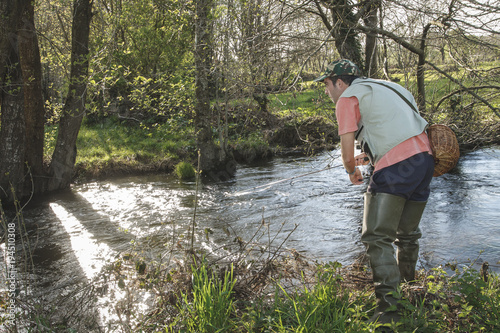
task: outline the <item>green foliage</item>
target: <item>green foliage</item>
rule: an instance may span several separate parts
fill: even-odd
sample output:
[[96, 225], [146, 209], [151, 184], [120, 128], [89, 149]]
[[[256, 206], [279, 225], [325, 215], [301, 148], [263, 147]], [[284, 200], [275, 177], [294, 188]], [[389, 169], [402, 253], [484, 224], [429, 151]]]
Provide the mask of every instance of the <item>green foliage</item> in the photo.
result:
[[270, 98], [270, 106], [274, 113], [283, 116], [287, 116], [291, 114], [300, 118], [318, 116], [322, 116], [330, 119], [334, 119], [334, 105], [329, 98], [324, 92], [324, 88], [322, 84], [314, 83], [316, 84], [309, 85], [310, 89], [294, 92], [277, 94]]
[[484, 281], [484, 277], [471, 267], [465, 267], [461, 273], [457, 271], [454, 276], [448, 277], [444, 269], [436, 268], [421, 282], [420, 292], [413, 292], [410, 288], [404, 292], [405, 296], [401, 302], [403, 319], [395, 332], [406, 332], [410, 329], [420, 332], [495, 332], [500, 330], [500, 282], [498, 274], [488, 273], [488, 282]]
[[[120, 122], [117, 118], [110, 118], [100, 123], [84, 122], [78, 136], [77, 143], [78, 152], [76, 164], [89, 165], [110, 162], [119, 162], [125, 165], [130, 164], [154, 164], [166, 159], [179, 159], [179, 157], [194, 151], [194, 135], [193, 130], [185, 121], [172, 119], [164, 123], [142, 124]], [[49, 138], [53, 138], [53, 130], [49, 129], [45, 135]], [[47, 142], [54, 144], [53, 139]]]
[[169, 115], [190, 113], [193, 109], [194, 81], [191, 70], [192, 62], [193, 27], [191, 23], [191, 2], [179, 0], [160, 1], [142, 0], [105, 4], [96, 4], [96, 10], [91, 47], [94, 53], [90, 66], [89, 91], [90, 103], [89, 108], [96, 117], [118, 114], [140, 119]]
[[95, 95], [89, 106], [93, 116], [98, 118], [109, 115], [120, 114], [124, 116], [141, 120], [148, 119], [160, 119], [164, 117], [191, 116], [194, 106], [194, 77], [189, 70], [163, 73], [150, 76], [139, 75], [131, 69], [121, 65], [103, 69], [99, 74], [95, 74], [93, 78], [89, 83], [89, 90]]
[[57, 137], [58, 129], [58, 127], [54, 125], [46, 125], [45, 128], [44, 152], [44, 159], [49, 161], [54, 150]]
[[342, 278], [337, 270], [340, 266], [336, 263], [318, 266], [318, 282], [310, 288], [306, 288], [289, 294], [281, 285], [280, 290], [276, 292], [274, 302], [274, 318], [271, 325], [275, 332], [359, 332], [375, 326], [365, 322], [367, 308], [371, 303], [363, 296], [351, 301], [352, 294], [348, 290], [344, 290], [340, 282]]
[[[182, 331], [204, 333], [229, 331], [231, 324], [231, 319], [234, 309], [233, 288], [236, 282], [233, 276], [233, 267], [224, 273], [221, 279], [203, 261], [199, 267], [192, 266], [192, 296], [182, 292], [182, 301], [179, 305], [179, 314], [182, 319]], [[174, 328], [170, 327], [167, 331]]]
[[72, 13], [72, 5], [67, 1], [55, 0], [37, 1], [35, 7], [35, 25], [40, 34], [45, 38], [38, 38], [39, 47], [45, 85], [44, 92], [47, 96], [47, 103], [46, 107], [50, 118], [58, 115], [67, 92], [71, 52], [71, 38], [67, 34], [71, 31]]
[[175, 168], [176, 173], [179, 179], [184, 180], [190, 180], [196, 177], [196, 172], [193, 166], [188, 162], [182, 161], [177, 164]]
[[459, 274], [452, 279], [453, 288], [457, 293], [454, 301], [460, 302], [461, 310], [460, 317], [471, 323], [471, 327], [480, 327], [482, 330], [490, 332], [500, 330], [500, 280], [498, 275], [488, 275], [488, 281], [485, 281], [483, 276], [476, 270], [466, 266], [461, 274]]
[[269, 144], [263, 137], [262, 133], [259, 131], [251, 133], [247, 137], [237, 136], [235, 140], [231, 142], [236, 149], [243, 150], [254, 150], [259, 152], [263, 152], [269, 150]]
[[163, 75], [153, 79], [140, 76], [135, 78], [130, 87], [131, 91], [128, 97], [132, 104], [131, 111], [135, 113], [141, 112], [156, 115], [186, 115], [193, 109], [194, 101], [194, 80], [192, 76], [186, 75], [171, 76], [167, 75]]

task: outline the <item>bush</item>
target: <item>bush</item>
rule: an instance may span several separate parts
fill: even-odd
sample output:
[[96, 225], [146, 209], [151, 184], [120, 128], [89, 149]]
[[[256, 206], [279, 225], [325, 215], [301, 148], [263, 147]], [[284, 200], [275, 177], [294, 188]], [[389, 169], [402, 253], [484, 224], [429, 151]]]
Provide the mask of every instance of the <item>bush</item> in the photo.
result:
[[175, 169], [177, 175], [179, 179], [184, 180], [189, 180], [195, 178], [196, 172], [193, 166], [188, 162], [183, 161], [177, 164]]

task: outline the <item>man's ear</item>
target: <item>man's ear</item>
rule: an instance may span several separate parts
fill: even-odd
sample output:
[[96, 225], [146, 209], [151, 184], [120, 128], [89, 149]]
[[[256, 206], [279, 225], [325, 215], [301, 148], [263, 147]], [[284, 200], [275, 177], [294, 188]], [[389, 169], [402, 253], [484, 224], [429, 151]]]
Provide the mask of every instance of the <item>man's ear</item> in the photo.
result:
[[336, 82], [337, 87], [341, 89], [346, 88], [349, 86], [341, 79], [337, 79]]

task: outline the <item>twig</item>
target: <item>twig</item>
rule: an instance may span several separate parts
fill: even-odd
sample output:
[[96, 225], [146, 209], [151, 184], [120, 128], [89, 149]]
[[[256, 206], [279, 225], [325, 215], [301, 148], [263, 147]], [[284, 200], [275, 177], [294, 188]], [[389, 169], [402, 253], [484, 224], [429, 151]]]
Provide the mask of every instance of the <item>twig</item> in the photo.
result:
[[199, 184], [200, 167], [201, 157], [201, 153], [199, 149], [198, 152], [198, 163], [196, 175], [196, 187], [195, 191], [194, 208], [192, 224], [191, 237], [191, 253], [194, 253], [194, 233], [197, 207], [198, 190]]

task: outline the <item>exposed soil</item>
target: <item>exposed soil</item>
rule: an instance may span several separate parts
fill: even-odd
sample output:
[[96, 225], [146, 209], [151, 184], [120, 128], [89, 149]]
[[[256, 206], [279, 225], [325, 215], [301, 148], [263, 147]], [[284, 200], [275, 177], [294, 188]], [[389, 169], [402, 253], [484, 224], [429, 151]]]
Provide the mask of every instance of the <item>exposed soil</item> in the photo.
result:
[[231, 145], [233, 155], [236, 161], [240, 163], [249, 163], [259, 159], [271, 157], [276, 155], [299, 154], [313, 154], [328, 149], [333, 149], [339, 140], [336, 124], [322, 117], [309, 117], [305, 118], [292, 115], [284, 117], [279, 117], [269, 112], [257, 111], [259, 112], [242, 110], [232, 110], [229, 122], [234, 125], [230, 131], [228, 136], [248, 136], [259, 132], [260, 136], [261, 144], [255, 145]]

